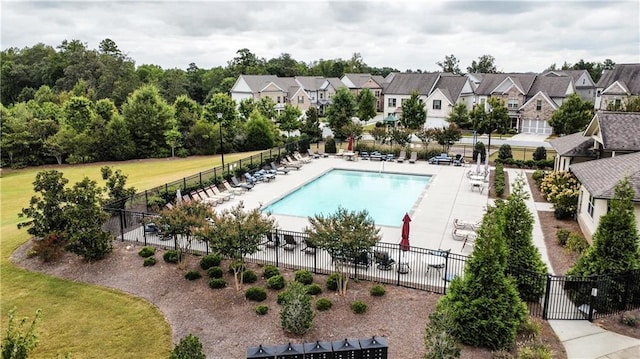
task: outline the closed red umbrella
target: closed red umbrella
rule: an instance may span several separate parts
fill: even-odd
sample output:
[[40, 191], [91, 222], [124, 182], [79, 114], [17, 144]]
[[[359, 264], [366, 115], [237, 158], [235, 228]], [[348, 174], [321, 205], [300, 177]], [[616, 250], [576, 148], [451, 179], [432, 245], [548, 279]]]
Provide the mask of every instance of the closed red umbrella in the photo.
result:
[[349, 151], [353, 151], [353, 135], [350, 135], [349, 139], [348, 146], [347, 150]]
[[400, 243], [401, 249], [402, 250], [407, 252], [410, 248], [409, 236], [410, 230], [410, 225], [411, 219], [408, 214], [409, 213], [405, 213], [405, 216], [403, 217], [402, 238], [402, 239]]

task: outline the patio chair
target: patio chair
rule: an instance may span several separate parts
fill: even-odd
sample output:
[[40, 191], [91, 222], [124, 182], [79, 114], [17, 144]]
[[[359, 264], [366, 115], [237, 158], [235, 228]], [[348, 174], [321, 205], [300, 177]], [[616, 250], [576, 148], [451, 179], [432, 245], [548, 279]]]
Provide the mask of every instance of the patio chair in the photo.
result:
[[363, 159], [368, 160], [369, 158], [369, 153], [367, 151], [363, 151], [360, 153], [360, 157]]
[[293, 155], [295, 159], [303, 163], [304, 164], [311, 162], [311, 158], [307, 157], [303, 157], [300, 153], [296, 152]]
[[453, 228], [452, 232], [452, 236], [454, 240], [459, 241], [463, 241], [467, 238], [467, 234], [466, 232], [462, 232], [458, 229], [457, 228]]
[[270, 232], [266, 234], [266, 238], [267, 238], [266, 242], [262, 243], [268, 248], [275, 248], [279, 246], [280, 245], [280, 241], [278, 235]]
[[306, 151], [308, 151], [308, 156], [309, 158], [313, 158], [315, 159], [320, 158], [320, 155], [315, 153], [313, 153], [313, 152], [310, 148]]
[[416, 163], [417, 159], [417, 152], [411, 152], [411, 153], [410, 157], [408, 161], [410, 162], [408, 163]]
[[223, 186], [224, 186], [227, 191], [234, 194], [235, 195], [240, 195], [247, 191], [248, 190], [247, 188], [237, 187], [233, 187], [226, 181], [222, 181]]
[[213, 193], [215, 195], [219, 197], [222, 197], [225, 201], [229, 201], [233, 196], [233, 193], [230, 192], [226, 193], [227, 194], [221, 192], [215, 185], [212, 185], [208, 187]]
[[285, 243], [283, 244], [283, 248], [286, 250], [291, 251], [295, 249], [297, 247], [298, 243], [293, 236], [294, 235], [288, 234], [284, 234], [284, 239]]
[[276, 174], [270, 172], [264, 169], [261, 169], [253, 173], [253, 177], [256, 178], [261, 181], [266, 181], [268, 182], [272, 180], [275, 180], [276, 176]]
[[309, 239], [305, 238], [304, 241], [304, 243], [305, 247], [300, 250], [303, 251], [307, 254], [315, 254], [316, 252], [317, 246]]
[[463, 221], [457, 218], [455, 218], [453, 224], [454, 227], [458, 229], [467, 229], [472, 230], [474, 231], [478, 229], [482, 223], [481, 219], [475, 222], [469, 222]]
[[335, 155], [337, 157], [341, 157], [343, 156], [345, 151], [343, 151], [345, 150], [341, 148]]
[[318, 149], [318, 155], [324, 158], [326, 158], [330, 156], [322, 150]]
[[292, 161], [290, 158], [286, 157], [282, 159], [282, 163], [285, 167], [286, 168], [294, 168], [298, 170], [302, 167], [302, 163]]
[[217, 203], [222, 203], [225, 201], [225, 197], [217, 195], [208, 187], [204, 189], [200, 189], [198, 192], [202, 201], [208, 200], [206, 201], [215, 205]]
[[466, 237], [463, 243], [461, 250], [464, 250], [465, 246], [470, 245], [468, 246], [473, 246], [475, 242], [476, 236], [475, 234], [469, 233]]
[[288, 174], [290, 171], [288, 168], [284, 167], [277, 167], [275, 163], [273, 162], [271, 162], [270, 165], [272, 170], [276, 171], [276, 173]]
[[433, 261], [429, 261], [427, 265], [427, 275], [433, 269], [437, 271], [440, 277], [444, 278], [442, 274], [442, 269], [446, 268], [446, 261], [451, 251], [450, 249], [445, 250], [440, 249], [436, 250], [431, 250], [427, 252]]
[[406, 151], [402, 150], [399, 155], [397, 159], [395, 160], [400, 163], [404, 162], [404, 161], [406, 158]]
[[387, 251], [380, 251], [376, 250], [375, 252], [374, 250], [374, 259], [378, 269], [384, 271], [390, 271], [395, 263], [395, 260], [390, 257]]
[[247, 183], [255, 185], [256, 184], [260, 181], [263, 180], [261, 177], [257, 176], [255, 176], [247, 172], [247, 173], [244, 174], [245, 178], [245, 180]]
[[233, 186], [237, 188], [243, 188], [247, 190], [251, 190], [254, 186], [253, 184], [249, 183], [240, 183], [240, 181], [234, 176], [231, 177], [232, 185]]

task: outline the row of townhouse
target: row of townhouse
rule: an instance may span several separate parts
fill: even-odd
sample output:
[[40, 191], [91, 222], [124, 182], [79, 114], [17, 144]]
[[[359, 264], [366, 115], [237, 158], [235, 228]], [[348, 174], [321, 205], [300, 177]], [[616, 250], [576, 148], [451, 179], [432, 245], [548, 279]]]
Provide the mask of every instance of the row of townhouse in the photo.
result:
[[377, 108], [385, 117], [392, 116], [399, 118], [402, 114], [402, 104], [416, 90], [427, 111], [426, 127], [440, 127], [447, 124], [447, 118], [455, 104], [463, 101], [470, 109], [476, 104], [486, 104], [489, 97], [499, 97], [505, 100], [511, 120], [511, 127], [522, 133], [551, 134], [552, 129], [547, 122], [569, 95], [576, 93], [586, 100], [594, 103], [596, 109], [619, 108], [627, 101], [628, 97], [640, 95], [640, 64], [622, 64], [605, 72], [596, 85], [586, 70], [550, 71], [540, 74], [531, 73], [469, 74], [463, 76], [449, 73], [392, 73], [385, 77], [366, 74], [346, 74], [341, 78], [329, 78], [309, 76], [282, 78], [272, 75], [240, 75], [230, 92], [236, 103], [246, 98], [258, 99], [269, 96], [276, 104], [276, 109], [280, 110], [288, 103], [305, 111], [311, 106], [315, 106], [322, 115], [338, 88], [346, 87], [356, 96], [365, 88], [371, 90], [376, 98]]

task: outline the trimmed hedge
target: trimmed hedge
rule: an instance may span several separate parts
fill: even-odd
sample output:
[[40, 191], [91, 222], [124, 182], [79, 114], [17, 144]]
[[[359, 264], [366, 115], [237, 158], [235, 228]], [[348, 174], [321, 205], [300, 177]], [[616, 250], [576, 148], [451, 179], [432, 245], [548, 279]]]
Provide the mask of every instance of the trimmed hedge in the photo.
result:
[[168, 263], [174, 263], [174, 264], [179, 262], [181, 258], [181, 254], [179, 251], [173, 250], [169, 250], [163, 254], [163, 260]]
[[245, 292], [245, 297], [247, 300], [256, 301], [260, 302], [266, 300], [267, 296], [267, 294], [264, 288], [260, 287], [249, 287]]
[[144, 258], [150, 257], [154, 255], [155, 253], [155, 247], [148, 246], [144, 246], [138, 253], [138, 255]]
[[205, 256], [200, 260], [200, 265], [201, 269], [206, 270], [210, 269], [212, 267], [220, 266], [220, 265], [222, 258], [217, 254], [209, 254]]
[[272, 277], [267, 280], [267, 287], [271, 289], [278, 290], [279, 290], [285, 287], [286, 283], [285, 279], [282, 275], [278, 275], [273, 277]]
[[156, 264], [156, 262], [157, 262], [155, 257], [146, 257], [143, 262], [143, 266], [152, 266]]
[[202, 277], [201, 273], [196, 270], [189, 270], [189, 271], [185, 273], [184, 277], [188, 280], [194, 280], [198, 279]]
[[226, 286], [226, 282], [224, 279], [220, 278], [211, 278], [209, 282], [209, 287], [213, 289], [225, 288]]

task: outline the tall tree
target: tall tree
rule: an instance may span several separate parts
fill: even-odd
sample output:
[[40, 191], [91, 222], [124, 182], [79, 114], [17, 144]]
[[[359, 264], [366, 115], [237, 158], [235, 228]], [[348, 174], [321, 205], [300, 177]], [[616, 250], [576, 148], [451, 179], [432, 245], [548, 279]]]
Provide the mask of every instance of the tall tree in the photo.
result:
[[192, 128], [200, 118], [202, 113], [202, 109], [198, 103], [185, 95], [180, 95], [175, 101], [173, 105], [174, 109], [174, 116], [177, 130], [181, 135], [181, 141], [186, 142], [188, 135]]
[[402, 115], [400, 119], [400, 123], [406, 128], [413, 130], [416, 130], [422, 128], [426, 122], [427, 114], [424, 104], [417, 91], [413, 91], [410, 98], [402, 103]]
[[240, 100], [238, 108], [239, 116], [242, 121], [247, 121], [256, 107], [256, 101], [252, 98], [254, 97], [251, 97]]
[[[171, 236], [180, 253], [179, 262], [180, 267], [186, 266], [184, 254], [189, 253], [193, 240], [204, 240], [199, 235], [201, 229], [209, 227], [209, 223], [207, 219], [213, 215], [212, 209], [205, 203], [197, 201], [180, 201], [172, 208], [163, 209], [160, 213], [160, 217], [155, 222], [160, 228], [164, 228], [164, 233]], [[178, 236], [182, 237], [178, 241]]]
[[444, 61], [438, 62], [436, 64], [441, 67], [442, 71], [444, 72], [458, 74], [462, 74], [462, 72], [459, 66], [460, 61], [452, 54], [451, 55], [445, 56], [445, 57]]
[[126, 183], [128, 176], [122, 173], [120, 169], [113, 170], [110, 166], [103, 166], [101, 169], [101, 177], [105, 182], [105, 186], [108, 197], [107, 203], [111, 204], [112, 208], [124, 209], [125, 207], [126, 200], [131, 197], [136, 193], [136, 189], [133, 187], [126, 187]]
[[271, 97], [262, 97], [255, 105], [259, 112], [267, 119], [272, 121], [276, 119], [277, 113], [275, 107], [275, 103]]
[[32, 236], [36, 238], [42, 238], [46, 235], [53, 232], [64, 233], [67, 227], [67, 218], [64, 214], [64, 210], [67, 203], [67, 199], [65, 189], [68, 179], [64, 178], [62, 173], [55, 170], [46, 170], [37, 173], [33, 185], [33, 189], [36, 195], [32, 196], [30, 202], [29, 207], [23, 208], [18, 215], [21, 218], [27, 218], [27, 220], [18, 224], [18, 228], [28, 227], [27, 232]]
[[319, 126], [320, 124], [318, 114], [318, 109], [314, 106], [310, 106], [308, 110], [304, 113], [306, 118], [300, 130], [302, 134], [306, 134], [311, 142], [316, 142], [322, 139], [322, 131]]
[[354, 117], [356, 113], [356, 103], [352, 94], [347, 87], [339, 87], [332, 98], [332, 104], [327, 107], [326, 114], [328, 124], [334, 134], [334, 137], [340, 140], [346, 139], [349, 135], [347, 127], [352, 121], [352, 117]]
[[302, 114], [300, 109], [296, 107], [289, 104], [285, 104], [284, 110], [279, 113], [277, 120], [280, 130], [285, 131], [289, 137], [291, 133], [293, 131], [299, 130], [302, 124], [300, 118]]
[[236, 52], [237, 56], [232, 59], [228, 64], [229, 69], [233, 72], [235, 79], [239, 75], [244, 74], [248, 75], [253, 74], [266, 74], [265, 60], [259, 58], [248, 49], [244, 48], [240, 49]]
[[434, 140], [436, 140], [439, 144], [443, 146], [443, 151], [447, 152], [452, 144], [457, 141], [462, 137], [462, 133], [456, 124], [450, 123], [448, 127], [437, 128], [433, 129], [432, 135]]
[[[230, 95], [220, 93], [215, 95], [204, 105], [203, 117], [206, 121], [212, 124], [218, 124], [222, 126], [223, 146], [225, 148], [220, 149], [220, 152], [228, 152], [228, 149], [233, 147], [234, 140], [239, 130], [238, 126], [236, 104]], [[218, 117], [218, 112], [223, 116], [220, 120]]]
[[160, 97], [158, 89], [152, 85], [145, 85], [131, 94], [122, 108], [123, 116], [129, 132], [132, 139], [136, 145], [136, 154], [139, 158], [143, 158], [155, 156], [160, 156], [164, 154], [163, 149], [167, 149], [164, 136], [164, 133], [171, 128], [173, 120], [173, 109], [165, 100]]
[[553, 128], [556, 134], [570, 134], [584, 130], [593, 117], [593, 106], [590, 102], [584, 101], [578, 94], [571, 94], [562, 104], [559, 109], [555, 111], [549, 121], [549, 125]]
[[457, 102], [453, 107], [451, 112], [447, 118], [447, 122], [454, 123], [462, 129], [469, 129], [472, 125], [472, 123], [470, 115], [466, 105], [464, 102]]
[[496, 131], [499, 133], [506, 133], [511, 123], [507, 107], [504, 99], [497, 97], [490, 97], [487, 102], [488, 110], [481, 104], [472, 111], [472, 118], [477, 124], [476, 130], [481, 134], [490, 134]]
[[265, 150], [273, 147], [275, 143], [276, 131], [271, 121], [266, 119], [256, 110], [254, 110], [245, 125], [246, 141], [245, 146], [246, 150], [252, 151], [253, 150]]
[[479, 57], [477, 63], [474, 59], [471, 64], [467, 69], [467, 73], [498, 73], [497, 69], [495, 65], [495, 58], [491, 55], [486, 54]]
[[374, 95], [370, 89], [365, 88], [358, 94], [357, 99], [357, 114], [360, 121], [366, 122], [375, 117], [377, 113], [376, 110], [376, 99]]
[[94, 119], [95, 113], [94, 105], [87, 97], [75, 96], [69, 99], [63, 106], [64, 118], [65, 123], [72, 127], [76, 132], [81, 133], [86, 130]]

